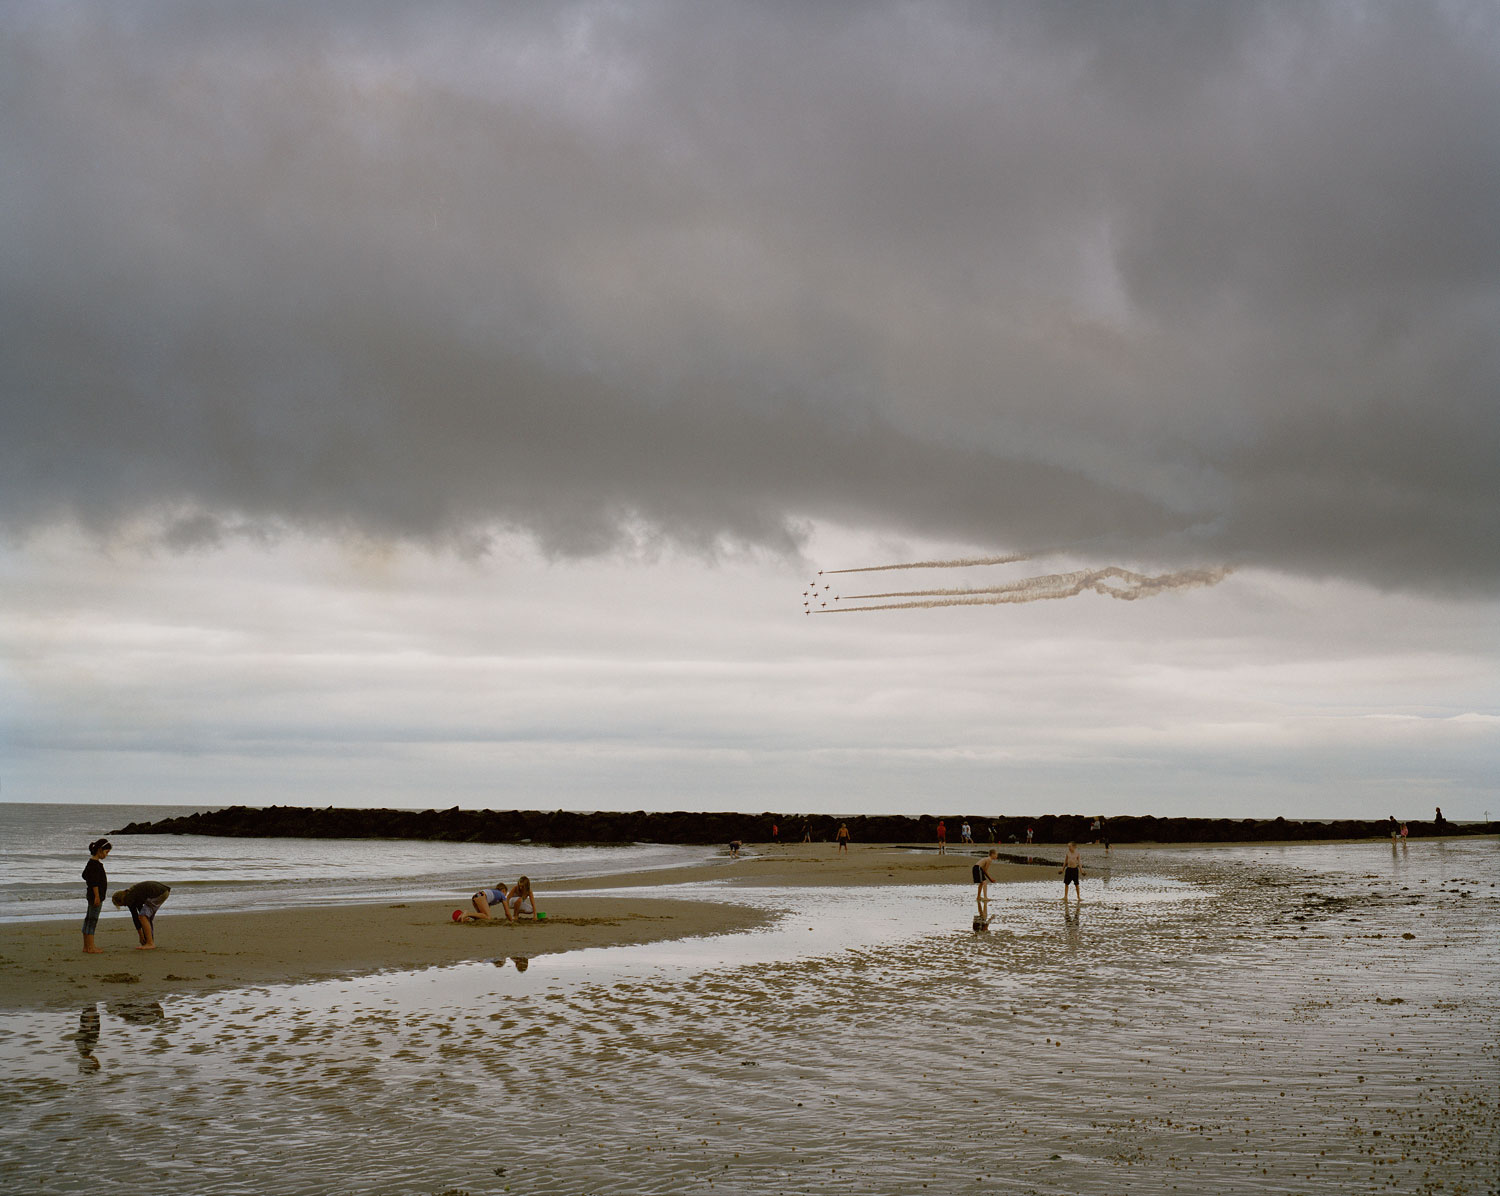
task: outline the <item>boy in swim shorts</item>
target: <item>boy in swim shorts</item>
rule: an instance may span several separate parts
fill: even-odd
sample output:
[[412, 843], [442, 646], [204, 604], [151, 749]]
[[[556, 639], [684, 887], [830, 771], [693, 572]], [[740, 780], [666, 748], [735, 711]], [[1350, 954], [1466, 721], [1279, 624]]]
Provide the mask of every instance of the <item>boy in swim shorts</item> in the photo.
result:
[[1067, 850], [1065, 856], [1063, 873], [1064, 877], [1064, 896], [1066, 902], [1068, 885], [1074, 885], [1075, 894], [1081, 902], [1080, 880], [1081, 876], [1081, 858], [1076, 843], [1071, 841], [1067, 845]]

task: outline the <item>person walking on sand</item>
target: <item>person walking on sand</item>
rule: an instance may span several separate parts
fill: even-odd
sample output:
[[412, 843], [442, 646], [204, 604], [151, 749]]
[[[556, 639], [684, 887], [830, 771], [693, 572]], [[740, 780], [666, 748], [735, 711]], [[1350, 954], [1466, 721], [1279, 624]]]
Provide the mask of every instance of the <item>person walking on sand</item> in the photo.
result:
[[986, 858], [974, 866], [974, 877], [977, 883], [976, 901], [979, 921], [988, 923], [988, 885], [994, 878], [990, 870], [997, 861], [998, 853], [993, 847]]
[[82, 872], [86, 893], [86, 914], [82, 927], [83, 953], [103, 953], [95, 944], [95, 936], [99, 916], [108, 887], [107, 876], [103, 862], [113, 847], [107, 839], [101, 838], [89, 844], [90, 856]]
[[846, 823], [841, 823], [836, 834], [836, 841], [839, 854], [847, 854], [850, 841], [850, 833]]
[[945, 822], [940, 819], [936, 828], [937, 852], [940, 855], [946, 854], [946, 829]]
[[155, 949], [154, 934], [154, 917], [170, 895], [171, 887], [156, 881], [143, 881], [115, 894], [112, 899], [115, 906], [128, 908], [140, 940], [137, 949]]
[[1070, 882], [1074, 887], [1076, 897], [1081, 901], [1081, 858], [1075, 841], [1070, 841], [1067, 846], [1064, 862], [1063, 874], [1064, 878], [1064, 897], [1067, 901], [1067, 890]]
[[966, 820], [961, 823], [961, 843], [969, 845], [973, 845], [973, 839], [970, 823]]
[[1031, 845], [1033, 842], [1033, 835], [1034, 833], [1032, 825], [1026, 828], [1026, 844]]

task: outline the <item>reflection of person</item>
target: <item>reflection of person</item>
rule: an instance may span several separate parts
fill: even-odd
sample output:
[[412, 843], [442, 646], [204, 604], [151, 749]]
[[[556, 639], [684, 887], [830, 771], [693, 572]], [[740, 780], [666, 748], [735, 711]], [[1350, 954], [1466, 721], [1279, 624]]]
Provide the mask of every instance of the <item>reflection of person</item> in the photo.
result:
[[471, 898], [471, 903], [476, 911], [475, 915], [468, 915], [458, 918], [462, 921], [493, 920], [492, 908], [498, 907], [509, 920], [509, 914], [505, 907], [507, 887], [504, 883], [496, 881], [495, 887], [476, 891]]
[[90, 1073], [100, 1070], [101, 1064], [94, 1053], [100, 1036], [100, 1017], [96, 1004], [91, 1004], [81, 1010], [78, 1032], [73, 1036], [78, 1056], [78, 1069], [80, 1073]]
[[90, 856], [82, 872], [86, 890], [86, 914], [82, 927], [84, 953], [103, 953], [95, 944], [96, 928], [103, 901], [108, 887], [106, 870], [103, 862], [113, 848], [108, 840], [101, 838], [89, 844]]
[[151, 1025], [163, 1022], [166, 1016], [165, 1011], [160, 1002], [129, 999], [108, 1002], [106, 1008], [108, 1012], [126, 1022], [135, 1025]]
[[1070, 841], [1067, 846], [1064, 862], [1064, 896], [1067, 900], [1067, 890], [1070, 883], [1074, 886], [1075, 894], [1081, 902], [1081, 859], [1075, 842]]
[[841, 823], [837, 832], [836, 839], [839, 853], [847, 853], [850, 840], [850, 833], [846, 824]]
[[509, 920], [517, 921], [523, 913], [535, 918], [536, 914], [535, 899], [529, 877], [522, 875], [514, 887], [510, 889], [505, 901], [505, 906]]
[[154, 949], [154, 916], [170, 895], [170, 886], [154, 881], [143, 881], [113, 895], [112, 900], [116, 907], [128, 907], [140, 941], [137, 949]]

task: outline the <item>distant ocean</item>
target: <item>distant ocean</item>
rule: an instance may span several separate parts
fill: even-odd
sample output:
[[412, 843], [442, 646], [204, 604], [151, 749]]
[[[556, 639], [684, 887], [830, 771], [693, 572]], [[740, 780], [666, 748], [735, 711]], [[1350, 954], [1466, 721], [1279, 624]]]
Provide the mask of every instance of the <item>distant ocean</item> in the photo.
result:
[[[715, 856], [712, 848], [647, 844], [613, 847], [552, 847], [523, 844], [474, 844], [403, 840], [260, 839], [177, 835], [115, 835], [107, 866], [111, 890], [148, 878], [171, 884], [176, 913], [355, 904], [391, 899], [461, 898], [481, 886], [527, 874], [537, 880], [556, 882], [629, 870], [648, 870], [703, 862]], [[207, 807], [0, 803], [0, 922], [81, 916], [83, 889], [81, 875], [91, 841], [129, 823], [188, 814]]]

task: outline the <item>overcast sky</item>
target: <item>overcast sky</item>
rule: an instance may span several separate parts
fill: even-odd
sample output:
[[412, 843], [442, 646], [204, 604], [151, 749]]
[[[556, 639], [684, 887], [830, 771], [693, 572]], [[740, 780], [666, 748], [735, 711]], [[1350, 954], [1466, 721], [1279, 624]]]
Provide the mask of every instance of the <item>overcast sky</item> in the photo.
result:
[[[1500, 807], [1500, 9], [1489, 3], [582, 4], [20, 2], [0, 7], [0, 790], [4, 800], [1016, 812], [1056, 811], [1477, 817]], [[871, 575], [882, 592], [1000, 585], [1067, 570], [1230, 571], [1222, 582], [1123, 602], [1094, 591], [1035, 603], [803, 616], [802, 592], [818, 568], [1028, 553], [1009, 565]]]

